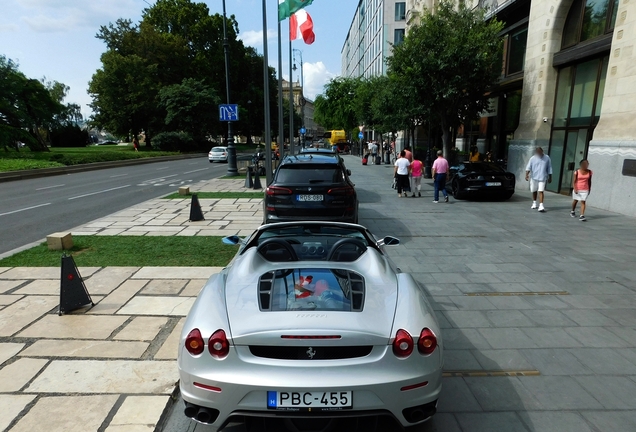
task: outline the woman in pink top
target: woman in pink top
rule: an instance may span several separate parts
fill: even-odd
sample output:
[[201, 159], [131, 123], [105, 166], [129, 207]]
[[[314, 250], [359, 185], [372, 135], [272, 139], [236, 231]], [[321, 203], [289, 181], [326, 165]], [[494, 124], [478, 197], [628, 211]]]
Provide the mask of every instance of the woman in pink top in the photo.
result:
[[418, 197], [421, 197], [421, 184], [423, 172], [423, 163], [416, 156], [411, 164], [412, 186], [412, 190], [413, 192], [412, 197], [416, 197], [415, 193], [417, 188]]
[[581, 210], [579, 220], [582, 221], [586, 221], [585, 213], [586, 205], [586, 200], [591, 190], [592, 182], [592, 171], [588, 169], [589, 165], [588, 160], [584, 159], [580, 162], [580, 168], [574, 172], [572, 181], [573, 189], [573, 199], [572, 210], [570, 213], [571, 217], [576, 217], [576, 212], [575, 214], [576, 207], [579, 201], [581, 202]]

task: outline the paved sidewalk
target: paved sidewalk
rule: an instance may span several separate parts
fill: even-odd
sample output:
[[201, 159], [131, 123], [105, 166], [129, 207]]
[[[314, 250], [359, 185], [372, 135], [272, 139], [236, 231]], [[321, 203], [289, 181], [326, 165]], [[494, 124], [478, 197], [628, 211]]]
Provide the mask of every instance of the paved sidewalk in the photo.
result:
[[137, 431], [153, 431], [172, 395], [178, 378], [175, 362], [179, 335], [186, 315], [200, 290], [211, 274], [218, 272], [220, 268], [147, 268], [128, 267], [80, 268], [80, 272], [96, 306], [89, 310], [80, 310], [68, 315], [58, 316], [60, 268], [0, 268], [0, 405], [0, 431], [11, 425], [10, 431], [93, 431], [102, 430], [110, 432]]
[[[256, 198], [221, 199], [199, 199], [205, 221], [189, 222], [191, 197], [180, 199], [154, 199], [129, 208], [71, 230], [74, 235], [117, 235], [146, 236], [223, 236], [234, 235], [247, 236], [262, 224], [262, 199]], [[190, 185], [191, 192], [259, 192], [254, 190], [244, 188], [244, 180], [215, 179], [208, 181]]]

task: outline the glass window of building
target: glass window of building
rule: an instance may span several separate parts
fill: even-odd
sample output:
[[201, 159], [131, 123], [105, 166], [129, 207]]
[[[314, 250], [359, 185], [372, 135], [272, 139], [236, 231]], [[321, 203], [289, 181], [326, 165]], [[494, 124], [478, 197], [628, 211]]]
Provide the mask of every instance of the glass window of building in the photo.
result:
[[394, 45], [397, 46], [401, 44], [404, 40], [405, 34], [405, 30], [403, 29], [395, 29], [394, 32]]
[[562, 40], [562, 48], [566, 48], [587, 40], [602, 36], [613, 31], [615, 25], [618, 6], [618, 0], [575, 0], [569, 11], [564, 28]]
[[508, 54], [507, 69], [506, 74], [509, 75], [521, 72], [524, 70], [526, 48], [527, 46], [527, 40], [528, 30], [526, 26], [509, 34], [508, 43], [508, 48], [507, 50]]
[[398, 21], [404, 21], [406, 18], [406, 2], [396, 2], [395, 5], [395, 20]]

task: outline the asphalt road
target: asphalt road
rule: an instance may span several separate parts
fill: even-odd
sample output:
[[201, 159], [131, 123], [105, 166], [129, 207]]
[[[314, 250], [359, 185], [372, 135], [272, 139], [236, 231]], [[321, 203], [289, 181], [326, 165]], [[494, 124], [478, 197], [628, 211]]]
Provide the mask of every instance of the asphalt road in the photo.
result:
[[54, 232], [68, 230], [147, 200], [176, 191], [177, 187], [225, 175], [228, 165], [218, 163], [210, 164], [206, 156], [200, 158], [163, 162], [100, 170], [56, 176], [2, 183], [0, 190], [0, 254], [42, 239]]

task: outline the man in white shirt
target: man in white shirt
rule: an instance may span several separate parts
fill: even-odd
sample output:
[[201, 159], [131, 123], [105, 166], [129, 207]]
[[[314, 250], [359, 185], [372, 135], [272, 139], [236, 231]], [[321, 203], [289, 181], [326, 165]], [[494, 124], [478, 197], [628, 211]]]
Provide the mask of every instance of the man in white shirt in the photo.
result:
[[537, 147], [535, 153], [531, 158], [527, 165], [525, 179], [530, 182], [530, 188], [533, 195], [533, 201], [531, 209], [537, 209], [537, 194], [539, 198], [538, 212], [545, 212], [544, 203], [544, 193], [546, 186], [546, 182], [551, 184], [553, 171], [550, 157], [544, 154], [542, 147]]

